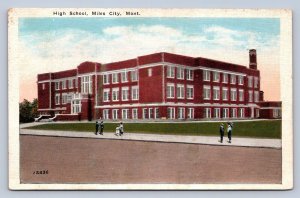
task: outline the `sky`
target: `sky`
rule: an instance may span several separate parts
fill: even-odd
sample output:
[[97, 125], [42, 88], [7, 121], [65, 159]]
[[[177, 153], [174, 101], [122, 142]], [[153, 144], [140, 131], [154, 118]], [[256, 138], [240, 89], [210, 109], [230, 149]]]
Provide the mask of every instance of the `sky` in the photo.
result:
[[280, 75], [279, 71], [280, 33], [280, 20], [276, 18], [216, 18], [166, 17], [126, 18], [119, 17], [71, 18], [23, 18], [19, 19], [19, 38], [18, 47], [20, 52], [19, 57], [20, 93], [19, 101], [23, 101], [23, 99], [32, 100], [37, 97], [36, 80], [39, 73], [53, 72], [75, 68], [81, 63], [87, 61], [106, 63], [135, 58], [139, 56], [159, 52], [166, 52], [180, 54], [195, 57], [204, 57], [249, 66], [249, 49], [257, 49], [258, 68], [261, 72], [261, 88], [265, 93], [265, 100], [280, 100]]

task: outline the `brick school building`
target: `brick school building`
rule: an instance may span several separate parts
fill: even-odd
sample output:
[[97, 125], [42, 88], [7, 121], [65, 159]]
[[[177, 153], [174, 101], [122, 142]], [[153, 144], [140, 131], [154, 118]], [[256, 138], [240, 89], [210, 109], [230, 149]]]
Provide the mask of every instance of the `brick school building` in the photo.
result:
[[167, 119], [187, 120], [204, 119], [234, 119], [281, 118], [281, 102], [268, 102], [263, 100], [263, 92], [260, 88], [260, 72], [257, 67], [256, 50], [252, 49], [249, 52], [249, 66], [240, 65], [199, 57], [191, 57], [163, 52], [141, 56], [133, 59], [104, 64], [93, 62], [83, 62], [74, 69], [63, 71], [39, 74], [37, 76], [38, 102], [39, 120], [46, 117], [54, 120], [92, 120], [101, 118], [107, 120], [148, 119], [152, 120]]

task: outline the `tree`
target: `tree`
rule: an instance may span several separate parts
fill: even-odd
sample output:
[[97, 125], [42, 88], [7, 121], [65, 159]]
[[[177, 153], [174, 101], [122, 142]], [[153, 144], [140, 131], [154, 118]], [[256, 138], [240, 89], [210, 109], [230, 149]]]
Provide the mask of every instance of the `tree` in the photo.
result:
[[23, 102], [19, 103], [19, 122], [22, 123], [30, 122], [34, 121], [34, 118], [38, 116], [37, 107], [37, 99], [34, 99], [32, 103], [29, 101], [25, 99], [24, 98]]
[[39, 117], [38, 116], [38, 101], [36, 97], [31, 104], [32, 108], [32, 112], [31, 110], [33, 118]]

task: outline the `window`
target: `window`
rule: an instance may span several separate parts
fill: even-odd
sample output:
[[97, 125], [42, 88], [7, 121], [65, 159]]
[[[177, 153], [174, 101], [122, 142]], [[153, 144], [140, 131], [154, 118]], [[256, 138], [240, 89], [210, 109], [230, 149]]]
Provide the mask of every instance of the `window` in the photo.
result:
[[119, 88], [113, 88], [112, 93], [112, 101], [119, 101]]
[[134, 108], [136, 109], [132, 109], [132, 119], [138, 119], [138, 109]]
[[280, 118], [281, 116], [281, 109], [273, 109], [273, 118]]
[[129, 117], [129, 109], [122, 109], [122, 119], [128, 119]]
[[184, 79], [184, 68], [178, 67], [177, 70], [177, 79]]
[[71, 89], [73, 88], [73, 79], [69, 79], [68, 82], [68, 88]]
[[229, 109], [227, 108], [223, 108], [223, 118], [228, 118], [229, 116], [228, 117], [229, 111]]
[[148, 77], [151, 77], [152, 75], [152, 68], [149, 68], [148, 71]]
[[175, 108], [173, 107], [168, 107], [167, 110], [167, 118], [170, 119], [175, 119]]
[[235, 88], [231, 88], [230, 90], [231, 96], [231, 101], [236, 101], [237, 99], [237, 90]]
[[128, 101], [129, 97], [129, 88], [127, 87], [122, 87], [122, 101]]
[[81, 77], [81, 92], [85, 94], [91, 94], [92, 92], [92, 80], [91, 76], [85, 76]]
[[240, 89], [239, 90], [239, 101], [244, 101], [244, 90]]
[[189, 119], [194, 119], [194, 108], [188, 108], [187, 117]]
[[250, 76], [248, 78], [248, 87], [251, 87], [249, 88], [253, 87], [253, 78], [254, 77]]
[[211, 90], [210, 86], [204, 86], [203, 91], [203, 97], [205, 100], [209, 100], [211, 97]]
[[213, 72], [213, 81], [215, 82], [219, 82], [220, 80], [220, 73], [218, 72]]
[[123, 71], [122, 73], [121, 71], [121, 82], [128, 82], [128, 76], [127, 71]]
[[180, 99], [184, 99], [184, 85], [180, 84], [177, 84], [177, 93], [176, 91], [177, 95], [177, 98]]
[[258, 84], [259, 80], [258, 77], [254, 77], [254, 88], [258, 88]]
[[192, 85], [187, 85], [186, 91], [187, 93], [187, 97], [186, 95], [187, 99], [193, 99], [194, 97], [194, 86]]
[[148, 112], [147, 108], [144, 108], [143, 111], [143, 119], [148, 119]]
[[118, 109], [113, 109], [112, 111], [112, 115], [114, 120], [118, 119]]
[[240, 75], [239, 77], [238, 75], [238, 83], [239, 85], [243, 85], [244, 83], [244, 77]]
[[207, 118], [211, 118], [211, 108], [204, 108], [204, 117]]
[[228, 88], [223, 87], [222, 90], [222, 99], [226, 101], [227, 99], [228, 101]]
[[230, 76], [230, 83], [232, 84], [236, 84], [236, 75], [232, 74]]
[[109, 74], [105, 74], [104, 76], [103, 74], [103, 84], [109, 84]]
[[175, 76], [175, 67], [171, 66], [167, 66], [167, 77], [170, 78], [174, 78]]
[[248, 97], [249, 102], [253, 102], [253, 91], [249, 91], [249, 99]]
[[66, 104], [68, 100], [68, 94], [67, 93], [63, 93], [62, 96], [62, 104]]
[[131, 80], [132, 82], [137, 81], [138, 81], [138, 74], [137, 70], [133, 70], [132, 72], [131, 70]]
[[232, 118], [236, 118], [237, 116], [237, 109], [235, 108], [231, 108], [231, 116]]
[[77, 91], [73, 96], [74, 99], [81, 99], [81, 96]]
[[155, 108], [155, 119], [159, 119], [160, 117], [160, 113], [159, 108]]
[[228, 83], [228, 74], [227, 73], [223, 73], [223, 83]]
[[60, 82], [55, 82], [55, 90], [59, 90], [60, 88]]
[[206, 81], [210, 81], [210, 71], [206, 70], [203, 70], [203, 80]]
[[259, 93], [260, 92], [256, 91], [254, 93], [254, 102], [259, 102]]
[[67, 95], [67, 103], [71, 103], [73, 95], [74, 95], [74, 93], [70, 93], [68, 94]]
[[214, 118], [220, 118], [220, 108], [214, 108]]
[[259, 118], [259, 109], [256, 109], [256, 118]]
[[139, 87], [137, 86], [133, 86], [131, 90], [131, 94], [132, 100], [138, 100], [139, 98]]
[[76, 77], [75, 82], [75, 87], [78, 88], [78, 79]]
[[60, 104], [60, 94], [56, 94], [55, 97], [55, 104], [58, 105]]
[[175, 90], [174, 91], [175, 87], [174, 84], [169, 84], [168, 82], [167, 87], [167, 98], [174, 98], [174, 94]]
[[240, 118], [244, 118], [245, 117], [244, 112], [245, 112], [244, 108], [239, 108], [239, 116]]
[[81, 104], [80, 100], [73, 100], [72, 103], [72, 114], [80, 113], [81, 111]]
[[66, 85], [66, 80], [63, 80], [62, 83], [62, 89], [66, 89], [67, 88]]
[[104, 109], [103, 112], [103, 119], [109, 119], [109, 109]]
[[109, 95], [110, 97], [110, 89], [104, 89], [103, 92], [103, 100], [104, 102], [108, 102], [110, 100]]
[[178, 110], [178, 119], [184, 119], [185, 117], [185, 108], [181, 107], [179, 107]]
[[215, 100], [219, 100], [220, 98], [220, 87], [218, 87], [214, 86], [213, 89], [213, 99]]
[[42, 83], [42, 90], [46, 89], [45, 88], [45, 83]]
[[112, 83], [115, 84], [119, 82], [118, 75], [118, 73], [113, 73], [112, 76]]
[[152, 116], [154, 116], [153, 112], [153, 108], [150, 108], [148, 109], [149, 113], [149, 119], [153, 119], [154, 117]]
[[193, 80], [193, 73], [194, 71], [190, 69], [186, 69], [186, 79], [189, 80]]

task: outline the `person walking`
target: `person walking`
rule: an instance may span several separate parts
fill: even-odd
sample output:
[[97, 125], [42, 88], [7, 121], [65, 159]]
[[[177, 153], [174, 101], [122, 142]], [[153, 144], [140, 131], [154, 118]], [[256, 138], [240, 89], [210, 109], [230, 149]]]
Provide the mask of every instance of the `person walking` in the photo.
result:
[[104, 124], [103, 120], [101, 120], [100, 125], [100, 134], [103, 135], [104, 128]]
[[115, 134], [116, 136], [120, 136], [120, 126], [119, 124], [116, 128]]
[[119, 128], [120, 132], [120, 136], [122, 136], [124, 133], [124, 127], [122, 122], [120, 122]]
[[228, 139], [228, 143], [231, 143], [232, 135], [232, 126], [233, 124], [228, 122], [227, 124], [228, 126], [227, 125]]
[[219, 129], [220, 134], [220, 138], [219, 142], [222, 143], [223, 143], [224, 131], [224, 125], [222, 122]]
[[98, 135], [99, 131], [99, 123], [97, 119], [96, 124], [96, 129], [95, 134]]

